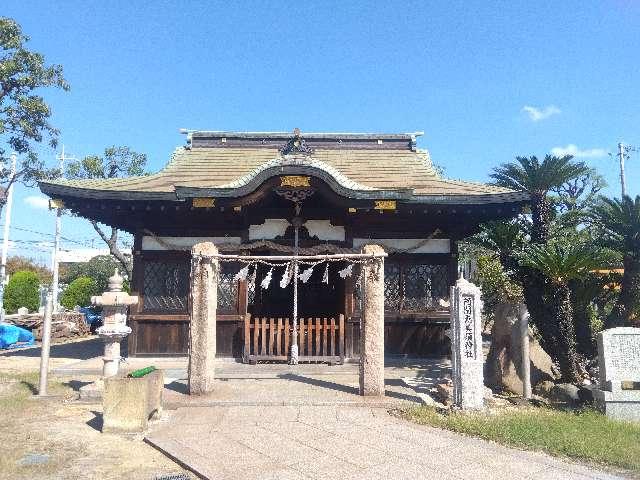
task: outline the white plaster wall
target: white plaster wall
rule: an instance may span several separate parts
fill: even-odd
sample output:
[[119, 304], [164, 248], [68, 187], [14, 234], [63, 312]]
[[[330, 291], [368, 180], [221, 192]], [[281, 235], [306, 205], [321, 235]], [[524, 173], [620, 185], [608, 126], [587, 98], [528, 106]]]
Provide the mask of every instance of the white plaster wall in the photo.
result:
[[[241, 237], [171, 237], [161, 236], [160, 239], [170, 245], [182, 248], [190, 248], [197, 243], [206, 242], [211, 242], [215, 244], [232, 244], [237, 245], [241, 244]], [[149, 236], [144, 236], [142, 240], [142, 250], [167, 250], [156, 238]]]
[[[249, 230], [249, 241], [260, 240], [272, 240], [279, 236], [284, 235], [288, 226], [290, 225], [288, 220], [284, 219], [266, 219], [264, 223], [260, 225], [250, 225]], [[333, 226], [329, 220], [309, 220], [303, 224], [309, 232], [309, 236], [315, 236], [324, 241], [345, 241], [345, 229], [341, 226]]]
[[311, 237], [316, 236], [318, 239], [328, 241], [345, 241], [345, 228], [342, 226], [333, 226], [329, 220], [307, 220], [304, 225], [307, 229]]
[[[376, 239], [354, 238], [353, 241], [353, 247], [358, 248], [368, 244], [375, 244], [403, 250], [412, 248], [424, 241], [424, 239]], [[425, 244], [414, 250], [407, 253], [450, 253], [450, 239], [430, 239]]]
[[271, 240], [277, 237], [285, 234], [286, 230], [289, 225], [289, 221], [285, 219], [265, 219], [264, 223], [260, 225], [250, 225], [249, 230], [249, 241], [258, 240]]

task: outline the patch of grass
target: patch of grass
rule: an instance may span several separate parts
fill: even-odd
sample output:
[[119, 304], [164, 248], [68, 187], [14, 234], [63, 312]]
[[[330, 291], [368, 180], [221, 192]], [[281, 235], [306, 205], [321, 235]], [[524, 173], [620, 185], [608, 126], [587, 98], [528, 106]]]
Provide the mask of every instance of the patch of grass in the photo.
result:
[[[22, 373], [12, 373], [0, 372], [0, 413], [25, 409], [29, 409], [32, 405], [32, 400], [30, 397], [38, 392], [39, 372], [33, 371]], [[50, 394], [57, 395], [65, 393], [68, 389], [60, 382], [54, 379], [49, 378], [48, 390]]]
[[475, 436], [511, 446], [534, 450], [543, 450], [549, 453], [587, 460], [597, 463], [619, 467], [640, 473], [640, 425], [629, 422], [613, 421], [595, 410], [563, 411], [543, 408], [535, 409], [517, 409], [488, 413], [479, 413], [456, 412], [445, 414], [440, 413], [433, 408], [422, 406], [403, 411], [405, 418], [421, 424], [425, 424]]

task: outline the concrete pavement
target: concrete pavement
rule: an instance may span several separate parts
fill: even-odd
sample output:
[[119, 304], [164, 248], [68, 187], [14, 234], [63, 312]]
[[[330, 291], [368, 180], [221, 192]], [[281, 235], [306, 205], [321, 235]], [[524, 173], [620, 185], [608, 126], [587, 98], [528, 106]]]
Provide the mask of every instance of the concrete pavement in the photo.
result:
[[535, 480], [552, 479], [588, 480], [623, 478], [540, 453], [515, 450], [478, 439], [463, 436], [450, 432], [414, 424], [392, 416], [383, 408], [335, 406], [234, 406], [184, 407], [172, 412], [170, 418], [155, 426], [146, 438], [148, 442], [203, 478], [220, 479], [323, 479], [366, 480], [387, 479], [465, 479], [469, 480], [523, 478]]

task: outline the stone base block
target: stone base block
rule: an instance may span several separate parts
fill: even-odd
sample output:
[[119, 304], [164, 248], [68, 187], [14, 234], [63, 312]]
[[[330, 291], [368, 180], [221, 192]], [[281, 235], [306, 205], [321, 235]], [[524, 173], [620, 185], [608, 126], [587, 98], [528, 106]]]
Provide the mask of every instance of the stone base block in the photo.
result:
[[149, 418], [155, 414], [160, 414], [162, 410], [162, 394], [164, 386], [164, 379], [162, 371], [157, 370], [140, 378], [114, 377], [105, 379], [105, 384], [103, 398], [103, 432], [132, 433], [146, 431]]
[[97, 400], [101, 400], [103, 396], [104, 390], [104, 383], [103, 379], [99, 379], [94, 382], [85, 385], [79, 389], [80, 399], [86, 401]]
[[595, 406], [609, 417], [618, 420], [640, 422], [640, 390], [623, 390], [614, 392], [599, 390], [593, 390]]

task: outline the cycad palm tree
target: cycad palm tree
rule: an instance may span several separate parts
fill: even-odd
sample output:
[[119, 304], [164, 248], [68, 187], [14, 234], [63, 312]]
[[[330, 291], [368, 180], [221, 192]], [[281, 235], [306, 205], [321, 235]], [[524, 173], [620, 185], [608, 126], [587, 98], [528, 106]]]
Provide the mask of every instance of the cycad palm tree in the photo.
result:
[[471, 243], [494, 253], [499, 259], [501, 264], [505, 271], [512, 272], [516, 270], [518, 265], [517, 260], [517, 256], [523, 249], [526, 242], [522, 227], [517, 221], [502, 222], [498, 221], [492, 221], [481, 225], [481, 232], [470, 239]]
[[558, 362], [563, 380], [571, 383], [580, 381], [578, 373], [578, 359], [576, 347], [576, 338], [569, 281], [586, 277], [590, 271], [604, 266], [608, 259], [602, 252], [584, 244], [551, 242], [543, 245], [531, 245], [521, 257], [522, 264], [538, 270], [548, 279], [552, 286], [550, 294], [550, 311], [553, 316], [553, 331], [546, 331], [547, 335], [552, 332], [554, 338], [547, 338], [547, 343], [553, 343], [554, 347], [550, 353]]
[[620, 294], [615, 306], [607, 321], [607, 327], [623, 325], [633, 325], [640, 326], [640, 196], [636, 196], [635, 200], [626, 195], [621, 199], [611, 199], [601, 196], [598, 203], [592, 208], [591, 213], [593, 219], [602, 230], [604, 243], [608, 247], [622, 254], [624, 270]]
[[572, 156], [568, 155], [560, 157], [550, 155], [546, 155], [542, 162], [536, 156], [526, 157], [516, 157], [515, 162], [506, 163], [496, 168], [491, 176], [497, 185], [526, 192], [530, 195], [530, 203], [532, 219], [531, 242], [536, 243], [545, 243], [549, 237], [549, 227], [551, 219], [552, 207], [548, 197], [551, 190], [558, 188], [565, 183], [588, 173], [591, 169], [581, 162], [574, 162]]

